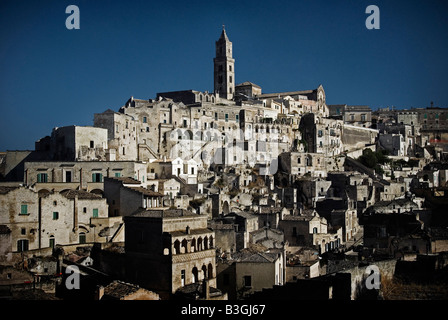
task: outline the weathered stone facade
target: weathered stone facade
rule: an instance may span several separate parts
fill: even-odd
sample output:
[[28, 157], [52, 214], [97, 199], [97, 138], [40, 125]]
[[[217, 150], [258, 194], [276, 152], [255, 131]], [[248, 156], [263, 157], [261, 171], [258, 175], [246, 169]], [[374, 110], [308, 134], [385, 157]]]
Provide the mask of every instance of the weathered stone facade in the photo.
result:
[[183, 210], [140, 210], [130, 216], [125, 217], [126, 229], [125, 245], [129, 263], [127, 269], [130, 279], [144, 287], [151, 288], [157, 292], [162, 292], [166, 294], [173, 294], [180, 288], [189, 284], [199, 282], [206, 278], [211, 286], [216, 287], [215, 240], [215, 235], [213, 231], [207, 228], [207, 215], [199, 215]]

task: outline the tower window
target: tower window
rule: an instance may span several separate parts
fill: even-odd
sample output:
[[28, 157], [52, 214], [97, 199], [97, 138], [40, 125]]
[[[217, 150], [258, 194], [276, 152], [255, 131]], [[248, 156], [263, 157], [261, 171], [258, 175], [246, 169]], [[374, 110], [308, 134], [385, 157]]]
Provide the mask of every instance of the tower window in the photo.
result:
[[229, 82], [232, 83], [232, 76], [229, 77]]
[[229, 71], [232, 71], [232, 65], [229, 65]]

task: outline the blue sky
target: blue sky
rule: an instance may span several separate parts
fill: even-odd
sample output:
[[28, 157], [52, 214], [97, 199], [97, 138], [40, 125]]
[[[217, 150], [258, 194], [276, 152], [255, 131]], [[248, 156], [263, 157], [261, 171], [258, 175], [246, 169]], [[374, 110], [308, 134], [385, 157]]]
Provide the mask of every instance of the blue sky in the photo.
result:
[[[44, 0], [39, 1], [1, 0], [0, 8], [0, 151], [34, 149], [34, 141], [48, 135], [55, 126], [93, 125], [93, 115], [109, 109], [118, 110], [130, 96], [142, 99], [154, 98], [157, 92], [181, 90], [213, 91], [213, 62], [215, 41], [219, 38], [223, 23], [233, 45], [236, 83], [250, 81], [260, 85], [265, 93], [272, 92], [313, 89], [322, 84], [326, 92], [327, 104], [361, 104], [376, 108], [389, 106], [404, 107], [427, 107], [433, 100], [435, 106], [448, 107], [448, 0], [413, 1], [352, 0], [300, 1], [232, 1], [166, 1]], [[380, 30], [369, 30], [365, 27], [366, 7], [372, 3], [380, 8]], [[65, 26], [66, 6], [76, 4], [80, 11], [80, 30], [68, 30]]]

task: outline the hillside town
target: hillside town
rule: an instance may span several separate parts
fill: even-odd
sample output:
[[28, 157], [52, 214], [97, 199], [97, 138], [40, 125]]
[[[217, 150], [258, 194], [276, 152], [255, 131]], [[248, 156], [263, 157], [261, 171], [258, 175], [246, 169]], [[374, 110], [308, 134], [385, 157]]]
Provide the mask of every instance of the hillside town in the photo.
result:
[[92, 126], [69, 126], [50, 128], [48, 135], [36, 141], [34, 150], [7, 150], [0, 153], [0, 299], [11, 300], [270, 300], [295, 299], [346, 300], [379, 299], [383, 300], [448, 299], [448, 261], [448, 109], [429, 104], [418, 108], [398, 109], [391, 107], [374, 110], [367, 105], [327, 104], [324, 86], [298, 91], [264, 93], [261, 86], [249, 81], [236, 84], [232, 44], [224, 27], [215, 45], [213, 92], [192, 90], [161, 92], [150, 99], [131, 97], [115, 106], [101, 106], [93, 116]]

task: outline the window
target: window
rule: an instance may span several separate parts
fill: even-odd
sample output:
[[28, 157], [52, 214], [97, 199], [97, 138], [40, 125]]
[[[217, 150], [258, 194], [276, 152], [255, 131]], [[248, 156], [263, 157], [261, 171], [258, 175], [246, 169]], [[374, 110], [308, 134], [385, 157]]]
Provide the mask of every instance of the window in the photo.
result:
[[219, 113], [215, 112], [215, 120], [218, 120], [218, 114]]
[[238, 122], [239, 122], [239, 115], [237, 115], [239, 114], [235, 115], [235, 121]]
[[244, 286], [247, 287], [251, 287], [252, 285], [251, 280], [251, 276], [244, 276], [243, 280], [244, 282]]
[[94, 141], [90, 141], [90, 148], [94, 148]]
[[120, 172], [116, 172], [115, 175], [115, 177], [121, 177], [121, 173]]
[[314, 227], [313, 230], [313, 234], [317, 234], [318, 232], [318, 231], [317, 227]]
[[22, 239], [17, 241], [17, 251], [19, 252], [28, 251], [29, 245], [29, 241], [25, 239]]
[[143, 117], [143, 123], [147, 123], [147, 117], [145, 117], [147, 116]]
[[55, 240], [54, 236], [50, 236], [49, 242], [49, 246], [50, 248], [54, 248], [55, 246]]
[[47, 173], [39, 173], [37, 176], [37, 182], [40, 183], [44, 183], [48, 182], [48, 177]]
[[70, 171], [66, 171], [65, 174], [65, 182], [72, 182], [72, 172]]
[[182, 287], [185, 286], [186, 274], [185, 270], [181, 270], [181, 285]]
[[228, 114], [225, 114], [225, 121], [228, 122]]
[[21, 210], [20, 214], [23, 215], [27, 215], [28, 213], [28, 205], [24, 204], [21, 205]]
[[81, 244], [85, 244], [86, 242], [86, 234], [83, 232], [82, 231], [79, 235], [79, 243]]
[[53, 212], [53, 220], [58, 220], [59, 217], [59, 213], [57, 212]]
[[98, 216], [98, 209], [96, 208], [94, 209], [93, 210], [93, 218], [97, 218]]
[[232, 83], [232, 79], [233, 80], [231, 75], [229, 78], [229, 82]]
[[102, 174], [100, 173], [93, 173], [92, 176], [92, 182], [102, 182]]
[[26, 235], [26, 228], [21, 228], [21, 233], [22, 235]]

